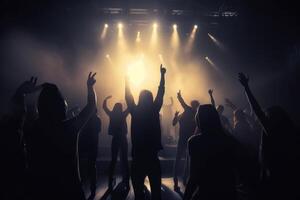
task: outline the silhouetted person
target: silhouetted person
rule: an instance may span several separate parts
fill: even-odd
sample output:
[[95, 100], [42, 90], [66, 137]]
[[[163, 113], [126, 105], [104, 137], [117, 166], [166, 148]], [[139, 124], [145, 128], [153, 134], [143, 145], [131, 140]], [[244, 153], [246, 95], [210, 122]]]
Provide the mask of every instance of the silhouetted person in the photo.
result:
[[265, 195], [261, 199], [300, 199], [299, 184], [299, 171], [300, 167], [299, 163], [300, 157], [300, 150], [299, 133], [294, 124], [286, 112], [280, 106], [274, 106], [267, 109], [266, 112], [263, 111], [252, 93], [248, 84], [249, 78], [242, 73], [239, 73], [239, 80], [245, 90], [246, 94], [254, 112], [262, 125], [265, 132], [262, 143], [263, 165], [268, 173], [265, 181], [267, 184], [264, 190]]
[[26, 114], [27, 108], [25, 104], [25, 96], [35, 91], [41, 87], [36, 87], [37, 78], [32, 77], [29, 81], [26, 81], [19, 86], [11, 100], [10, 112], [1, 119], [0, 124], [0, 128], [1, 138], [0, 143], [1, 165], [0, 176], [2, 184], [0, 191], [0, 199], [6, 200], [25, 199], [26, 181], [26, 159], [23, 132], [24, 123], [26, 118]]
[[176, 155], [176, 159], [174, 165], [174, 190], [176, 191], [180, 191], [180, 189], [178, 185], [178, 179], [180, 160], [181, 162], [182, 157], [186, 157], [187, 146], [187, 142], [190, 137], [194, 134], [196, 126], [195, 120], [195, 116], [197, 109], [200, 104], [197, 100], [195, 100], [191, 101], [191, 106], [187, 105], [181, 95], [181, 94], [180, 90], [177, 94], [178, 101], [179, 101], [184, 110], [184, 112], [183, 113], [179, 115], [179, 112], [176, 112], [173, 121], [173, 126], [175, 126], [179, 121], [179, 136]]
[[80, 176], [82, 180], [81, 180], [83, 183], [83, 178], [82, 174], [86, 174], [86, 180], [89, 182], [90, 186], [90, 194], [89, 199], [94, 199], [96, 193], [97, 173], [96, 163], [98, 150], [99, 135], [101, 131], [101, 120], [97, 115], [95, 112], [95, 114], [91, 116], [87, 123], [79, 135], [79, 145], [78, 149], [79, 149], [80, 171]]
[[172, 125], [171, 120], [173, 116], [173, 112], [172, 107], [173, 109], [174, 102], [172, 97], [170, 97], [170, 104], [167, 104], [163, 105], [162, 109], [163, 113], [162, 118], [163, 138], [163, 143], [166, 144], [170, 144], [174, 140], [171, 134], [172, 132]]
[[222, 125], [227, 131], [231, 132], [232, 130], [231, 124], [230, 123], [227, 117], [223, 114], [224, 110], [224, 106], [222, 105], [220, 105], [216, 106], [215, 101], [213, 95], [213, 90], [211, 89], [209, 89], [208, 92], [210, 96], [211, 102], [211, 103], [217, 110], [219, 114]]
[[159, 117], [159, 113], [163, 103], [163, 99], [165, 88], [165, 77], [166, 69], [160, 66], [161, 78], [157, 94], [154, 100], [151, 92], [147, 90], [140, 91], [139, 100], [137, 106], [135, 103], [129, 87], [128, 78], [126, 81], [125, 97], [132, 120], [131, 125], [132, 153], [132, 174], [131, 174], [135, 197], [136, 200], [144, 200], [144, 180], [147, 175], [150, 182], [152, 200], [161, 200], [161, 173], [160, 162], [158, 156], [158, 152], [162, 149], [161, 140], [161, 130]]
[[109, 170], [109, 181], [108, 185], [111, 190], [113, 186], [113, 179], [115, 167], [116, 165], [119, 152], [120, 152], [121, 167], [122, 175], [122, 181], [128, 188], [129, 186], [129, 177], [128, 154], [128, 147], [127, 134], [128, 132], [126, 118], [127, 117], [129, 113], [128, 109], [124, 111], [121, 103], [116, 103], [114, 106], [112, 112], [107, 106], [107, 100], [111, 98], [113, 96], [110, 96], [106, 97], [103, 103], [103, 108], [105, 112], [109, 117], [110, 122], [109, 125], [108, 132], [113, 138], [112, 137], [111, 150], [111, 160]]
[[77, 144], [78, 134], [86, 124], [92, 115], [96, 114], [96, 97], [94, 89], [95, 79], [95, 74], [90, 73], [87, 82], [87, 89], [88, 93], [87, 104], [79, 114], [79, 115], [69, 120], [66, 120], [66, 115], [67, 105], [57, 86], [53, 84], [44, 84], [38, 99], [38, 105], [39, 117], [28, 136], [28, 147], [30, 172], [32, 184], [35, 193], [33, 199], [63, 199], [76, 199], [81, 200], [85, 199], [81, 186], [78, 171]]
[[222, 126], [219, 115], [213, 105], [201, 105], [198, 109], [196, 116], [197, 125], [200, 132], [200, 134], [193, 136], [189, 139], [188, 146], [190, 161], [190, 175], [184, 195], [184, 200], [188, 200], [193, 199], [198, 200], [219, 200], [221, 199], [232, 200], [236, 199], [235, 186], [235, 141], [230, 136], [226, 134]]

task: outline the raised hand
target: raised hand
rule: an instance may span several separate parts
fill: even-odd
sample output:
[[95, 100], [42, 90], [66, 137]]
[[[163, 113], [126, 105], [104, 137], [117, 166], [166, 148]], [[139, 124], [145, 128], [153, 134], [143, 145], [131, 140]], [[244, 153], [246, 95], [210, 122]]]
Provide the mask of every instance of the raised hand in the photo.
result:
[[166, 68], [163, 67], [161, 63], [160, 67], [160, 71], [163, 76], [166, 72]]
[[25, 95], [26, 94], [32, 93], [36, 91], [42, 87], [40, 86], [36, 86], [37, 81], [37, 77], [31, 77], [31, 79], [22, 83], [17, 90], [17, 93]]
[[244, 87], [248, 86], [249, 79], [248, 75], [247, 77], [244, 73], [239, 73], [238, 76], [239, 81]]
[[180, 89], [177, 93], [177, 97], [179, 98], [183, 97], [181, 95], [181, 91]]
[[95, 75], [97, 74], [95, 73], [90, 72], [88, 76], [87, 85], [89, 86], [93, 86], [96, 82]]
[[176, 118], [179, 114], [179, 111], [176, 111], [175, 114]]
[[209, 89], [208, 92], [211, 96], [213, 94], [213, 90], [211, 89]]

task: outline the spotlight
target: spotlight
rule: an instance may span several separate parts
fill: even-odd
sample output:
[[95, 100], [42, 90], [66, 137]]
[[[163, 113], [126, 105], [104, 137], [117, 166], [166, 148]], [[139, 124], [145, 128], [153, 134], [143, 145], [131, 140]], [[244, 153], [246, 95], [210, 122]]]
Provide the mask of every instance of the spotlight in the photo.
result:
[[210, 59], [206, 56], [205, 59], [208, 60]]
[[177, 29], [177, 24], [173, 24], [173, 28], [176, 29]]
[[108, 24], [105, 24], [104, 27], [107, 28], [108, 28]]
[[153, 27], [155, 30], [158, 26], [157, 23], [153, 23]]
[[119, 29], [123, 28], [123, 24], [121, 23], [119, 23], [118, 26], [118, 28], [121, 28]]
[[110, 57], [110, 55], [108, 54], [106, 54], [106, 58], [109, 59]]
[[198, 25], [194, 25], [194, 29], [197, 29], [198, 27]]
[[141, 40], [140, 35], [140, 31], [137, 32], [136, 42], [140, 42]]

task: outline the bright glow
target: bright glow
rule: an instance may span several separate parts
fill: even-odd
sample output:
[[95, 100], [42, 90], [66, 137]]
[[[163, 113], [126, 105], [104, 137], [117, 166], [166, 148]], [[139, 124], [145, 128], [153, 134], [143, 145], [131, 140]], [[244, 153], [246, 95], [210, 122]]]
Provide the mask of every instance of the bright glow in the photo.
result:
[[105, 24], [102, 31], [101, 36], [102, 41], [106, 36], [107, 34], [108, 24]]
[[209, 33], [208, 34], [209, 38], [216, 44], [214, 45], [217, 45], [220, 49], [225, 50], [225, 48], [223, 44], [213, 36]]
[[110, 57], [110, 55], [108, 54], [106, 54], [106, 58], [109, 59]]
[[158, 42], [158, 38], [157, 27], [158, 27], [157, 23], [154, 23], [153, 26], [152, 32], [151, 34], [150, 45], [152, 49], [155, 47]]
[[121, 23], [119, 23], [118, 26], [119, 29], [122, 29], [123, 28], [123, 24]]
[[140, 35], [140, 31], [137, 32], [136, 42], [140, 42], [141, 40]]
[[187, 53], [191, 52], [192, 50], [196, 35], [197, 29], [198, 26], [196, 25], [194, 25], [193, 29], [189, 37], [187, 42], [186, 49], [185, 49]]
[[173, 26], [173, 30], [171, 38], [171, 45], [175, 50], [178, 49], [180, 43], [179, 36], [177, 29], [177, 25], [175, 23]]
[[164, 60], [162, 54], [159, 54], [158, 56], [161, 63], [164, 63]]
[[142, 58], [137, 61], [131, 62], [133, 63], [128, 64], [127, 69], [127, 74], [129, 78], [129, 81], [134, 85], [132, 86], [137, 87], [141, 85], [144, 80], [145, 72], [145, 65], [143, 60]]
[[211, 66], [215, 69], [214, 70], [218, 72], [219, 73], [221, 73], [220, 69], [219, 69], [215, 63], [208, 57], [206, 56], [205, 58], [210, 65]]

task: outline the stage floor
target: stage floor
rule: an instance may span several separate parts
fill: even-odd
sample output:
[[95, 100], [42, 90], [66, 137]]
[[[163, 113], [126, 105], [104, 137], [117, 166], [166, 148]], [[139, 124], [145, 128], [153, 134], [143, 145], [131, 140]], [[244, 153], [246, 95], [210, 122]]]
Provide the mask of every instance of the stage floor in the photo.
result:
[[[121, 178], [117, 178], [116, 183], [116, 184], [113, 191], [109, 192], [108, 193], [107, 182], [107, 177], [103, 177], [105, 178], [99, 178], [98, 182], [97, 187], [96, 195], [94, 199], [97, 200], [134, 200], [134, 194], [133, 190], [132, 185], [130, 185], [130, 189], [128, 191], [121, 183]], [[179, 196], [183, 194], [176, 193], [173, 189], [173, 179], [171, 178], [162, 178], [162, 188], [161, 186], [162, 194], [162, 200], [178, 200], [183, 199]], [[147, 177], [145, 181], [145, 186], [146, 186], [148, 190], [146, 193], [146, 199], [150, 198], [149, 197], [149, 192], [150, 188], [149, 183]], [[180, 180], [179, 185], [180, 187], [182, 192], [184, 191], [184, 187], [181, 181]], [[85, 189], [87, 198], [89, 196], [89, 192], [86, 187]]]

